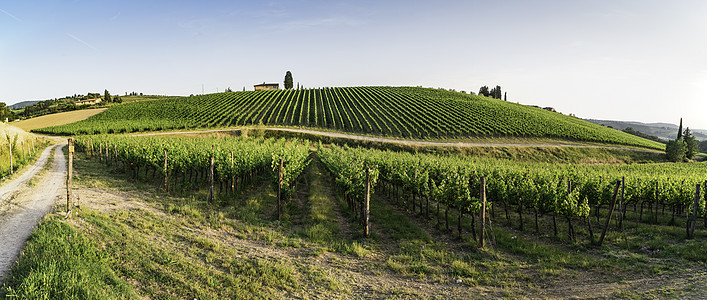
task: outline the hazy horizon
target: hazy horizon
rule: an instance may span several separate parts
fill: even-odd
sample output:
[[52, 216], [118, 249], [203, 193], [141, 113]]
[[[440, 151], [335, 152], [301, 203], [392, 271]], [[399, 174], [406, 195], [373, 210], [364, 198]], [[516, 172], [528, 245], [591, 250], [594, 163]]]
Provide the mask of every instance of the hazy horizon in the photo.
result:
[[305, 87], [386, 85], [393, 86], [418, 86], [478, 92], [479, 87], [500, 85], [510, 101], [552, 107], [565, 114], [571, 113], [583, 118], [677, 124], [680, 118], [691, 128], [707, 128], [707, 119], [700, 117], [707, 108], [707, 42], [703, 37], [707, 31], [707, 2], [695, 1], [544, 1], [537, 2], [515, 1], [496, 2], [460, 1], [431, 2], [423, 1], [280, 1], [259, 2], [205, 1], [183, 4], [161, 1], [83, 2], [36, 1], [0, 4], [0, 62], [0, 100], [8, 105], [27, 100], [43, 100], [106, 90], [118, 95], [133, 91], [147, 94], [186, 95], [222, 91], [229, 87], [235, 91], [262, 82], [282, 82], [286, 70], [292, 71], [294, 79]]

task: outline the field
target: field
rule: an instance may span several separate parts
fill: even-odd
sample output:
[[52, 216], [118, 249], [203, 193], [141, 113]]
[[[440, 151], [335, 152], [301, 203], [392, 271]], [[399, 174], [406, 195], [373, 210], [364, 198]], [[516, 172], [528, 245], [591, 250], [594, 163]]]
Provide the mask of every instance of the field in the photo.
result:
[[49, 126], [54, 126], [73, 123], [90, 117], [100, 113], [106, 110], [106, 108], [100, 108], [96, 109], [90, 109], [73, 111], [51, 114], [20, 121], [14, 122], [11, 124], [23, 130], [28, 131]]
[[[67, 219], [67, 207], [61, 205], [39, 225], [0, 290], [0, 296], [11, 298], [85, 298], [227, 298], [250, 299], [277, 298], [380, 298], [461, 299], [492, 298], [707, 298], [707, 257], [703, 250], [707, 243], [707, 169], [705, 163], [661, 163], [661, 145], [567, 116], [503, 101], [440, 90], [416, 88], [364, 87], [258, 92], [240, 92], [141, 101], [117, 105], [84, 121], [36, 130], [74, 136], [76, 147], [74, 192], [80, 204]], [[476, 147], [463, 144], [475, 138]]]
[[[62, 297], [89, 295], [112, 298], [334, 298], [417, 298], [424, 299], [609, 297], [624, 298], [705, 297], [707, 231], [699, 220], [694, 239], [686, 239], [683, 214], [671, 220], [669, 197], [658, 206], [647, 207], [654, 199], [639, 197], [636, 189], [627, 189], [627, 206], [622, 231], [614, 217], [602, 246], [595, 245], [599, 236], [591, 238], [585, 222], [591, 222], [598, 236], [610, 210], [605, 206], [596, 211], [592, 205], [590, 219], [565, 214], [554, 223], [552, 213], [541, 214], [535, 223], [535, 212], [509, 193], [507, 198], [496, 198], [498, 180], [488, 173], [489, 218], [485, 248], [481, 248], [474, 234], [482, 223], [467, 212], [459, 219], [459, 200], [478, 201], [472, 187], [468, 199], [459, 188], [468, 185], [468, 178], [462, 178], [461, 185], [453, 184], [458, 175], [449, 174], [436, 184], [438, 190], [447, 190], [427, 201], [402, 174], [390, 177], [390, 170], [431, 170], [420, 161], [429, 161], [443, 169], [469, 158], [453, 156], [444, 157], [310, 144], [300, 141], [251, 138], [115, 137], [80, 138], [75, 177], [82, 208], [77, 217], [66, 220], [60, 207], [39, 226], [2, 290], [2, 296], [31, 298], [47, 295]], [[703, 165], [586, 166], [577, 173], [594, 172], [598, 174], [655, 176], [664, 167], [673, 174], [690, 173], [705, 177]], [[302, 162], [302, 148], [310, 153], [302, 170], [295, 162], [291, 191], [278, 222], [276, 168], [270, 167], [281, 158]], [[361, 175], [368, 159], [375, 161], [374, 186], [370, 204], [370, 238], [363, 237], [357, 200], [361, 198]], [[516, 166], [503, 160], [475, 160], [479, 166], [491, 165], [499, 176], [507, 176], [522, 166], [539, 170], [541, 165], [527, 164]], [[208, 156], [220, 157], [214, 178], [214, 199], [210, 201]], [[163, 192], [162, 157], [153, 157], [169, 148], [168, 179], [169, 193]], [[230, 151], [241, 145], [253, 150], [230, 160]], [[552, 165], [551, 171], [563, 175], [571, 165]], [[288, 157], [256, 155], [268, 152], [294, 154]], [[389, 155], [390, 166], [383, 165], [382, 156]], [[458, 191], [461, 198], [446, 201]], [[261, 163], [246, 166], [247, 160]]]
[[70, 135], [220, 127], [258, 125], [317, 128], [378, 136], [420, 139], [447, 139], [496, 136], [545, 137], [576, 141], [595, 142], [663, 149], [664, 145], [584, 121], [580, 119], [536, 108], [489, 98], [433, 89], [406, 87], [346, 87], [317, 89], [222, 93], [188, 97], [178, 97], [161, 100], [145, 101], [115, 106], [103, 113], [77, 123], [34, 130], [41, 133]]

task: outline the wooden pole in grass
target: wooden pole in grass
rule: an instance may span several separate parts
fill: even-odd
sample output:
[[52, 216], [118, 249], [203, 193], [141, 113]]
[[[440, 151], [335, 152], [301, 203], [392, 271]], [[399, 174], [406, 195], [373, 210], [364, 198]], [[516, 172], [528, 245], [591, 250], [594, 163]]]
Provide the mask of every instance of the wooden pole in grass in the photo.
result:
[[167, 164], [168, 162], [167, 151], [168, 150], [164, 149], [164, 170], [163, 168], [164, 174], [164, 186], [165, 192], [168, 192], [168, 181]]
[[231, 183], [231, 192], [232, 194], [235, 193], [235, 172], [233, 171], [234, 165], [234, 155], [233, 151], [230, 151], [231, 167], [231, 171], [233, 175], [232, 174]]
[[700, 188], [700, 184], [696, 184], [696, 190], [694, 200], [694, 204], [693, 208], [692, 217], [688, 218], [687, 227], [687, 238], [689, 239], [693, 239], [694, 237], [694, 232], [697, 215], [698, 206], [699, 204]]
[[278, 183], [278, 190], [277, 207], [277, 211], [278, 221], [282, 220], [281, 219], [282, 211], [282, 195], [283, 175], [284, 159], [280, 158], [279, 166]]
[[209, 193], [210, 191], [209, 202], [213, 204], [214, 198], [214, 156], [211, 156], [210, 159], [209, 179]]
[[114, 158], [116, 170], [118, 167], [118, 159], [117, 148], [117, 144], [114, 144]]
[[73, 165], [74, 143], [74, 139], [69, 137], [68, 142], [68, 159], [67, 182], [67, 217], [69, 217], [71, 212], [71, 201], [72, 183]]
[[363, 207], [362, 212], [363, 225], [364, 237], [369, 237], [369, 230], [370, 208], [370, 168], [365, 169], [366, 179], [366, 183], [365, 190]]
[[620, 186], [621, 182], [620, 180], [617, 180], [612, 201], [607, 219], [600, 238], [598, 245], [601, 246], [602, 243], [610, 223], [611, 218], [613, 213], [617, 198], [619, 186]]
[[479, 238], [480, 236], [480, 245], [482, 249], [485, 248], [485, 229], [486, 207], [486, 196], [485, 177], [481, 177], [480, 180], [480, 189], [481, 211], [481, 216], [480, 221], [481, 219], [480, 233]]
[[[706, 199], [704, 208], [704, 212], [703, 219], [705, 228], [707, 228], [707, 196]], [[707, 181], [705, 181], [705, 185], [707, 188]], [[707, 194], [707, 191], [706, 192]]]

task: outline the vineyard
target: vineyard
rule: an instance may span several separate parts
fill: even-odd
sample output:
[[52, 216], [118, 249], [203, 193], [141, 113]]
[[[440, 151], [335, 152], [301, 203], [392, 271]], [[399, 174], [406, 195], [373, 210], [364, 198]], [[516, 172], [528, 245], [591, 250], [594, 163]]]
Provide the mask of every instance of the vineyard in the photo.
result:
[[[584, 165], [533, 163], [522, 163], [504, 160], [469, 158], [458, 156], [443, 156], [324, 145], [320, 143], [317, 147], [316, 155], [333, 175], [336, 183], [356, 217], [363, 210], [362, 203], [367, 194], [383, 190], [403, 208], [410, 208], [429, 217], [434, 214], [441, 225], [440, 205], [444, 210], [444, 225], [449, 230], [448, 210], [459, 211], [458, 225], [461, 229], [461, 216], [470, 216], [473, 224], [482, 207], [481, 180], [486, 179], [483, 188], [489, 201], [488, 210], [494, 214], [502, 208], [508, 221], [510, 211], [517, 213], [521, 230], [524, 226], [523, 214], [534, 215], [535, 230], [539, 232], [538, 219], [551, 215], [556, 236], [558, 218], [567, 222], [568, 238], [576, 239], [573, 222], [582, 222], [587, 226], [593, 241], [592, 223], [600, 224], [600, 210], [616, 210], [620, 225], [630, 209], [638, 216], [633, 221], [644, 222], [658, 222], [658, 214], [671, 217], [670, 224], [681, 224], [690, 218], [705, 217], [705, 194], [707, 171], [703, 164]], [[253, 138], [214, 138], [134, 137], [103, 135], [78, 138], [76, 146], [90, 157], [96, 157], [109, 165], [120, 167], [138, 179], [142, 171], [142, 178], [152, 181], [162, 177], [164, 187], [198, 185], [210, 179], [212, 187], [216, 184], [219, 193], [232, 192], [256, 174], [262, 174], [269, 169], [282, 177], [272, 176], [277, 184], [281, 184], [281, 198], [288, 199], [295, 188], [294, 183], [309, 162], [309, 142]]]
[[69, 135], [117, 133], [147, 131], [257, 125], [306, 127], [380, 136], [421, 139], [435, 139], [502, 136], [541, 137], [637, 146], [664, 150], [663, 145], [572, 117], [536, 108], [489, 98], [435, 89], [407, 87], [342, 87], [332, 88], [223, 93], [130, 103], [115, 106], [100, 114], [75, 123], [33, 130], [40, 133]]

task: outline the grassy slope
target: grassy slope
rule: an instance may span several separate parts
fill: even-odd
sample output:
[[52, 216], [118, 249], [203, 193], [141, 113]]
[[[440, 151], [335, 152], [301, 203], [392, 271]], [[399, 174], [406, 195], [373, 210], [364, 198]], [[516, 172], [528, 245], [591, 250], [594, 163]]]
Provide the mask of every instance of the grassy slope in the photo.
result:
[[72, 123], [83, 120], [102, 112], [106, 110], [106, 108], [99, 108], [97, 109], [89, 109], [58, 113], [33, 118], [11, 123], [15, 126], [27, 131], [35, 129]]
[[223, 93], [192, 97], [184, 97], [124, 104], [114, 107], [104, 113], [75, 124], [44, 129], [40, 132], [67, 134], [125, 132], [204, 127], [221, 127], [257, 124], [284, 126], [300, 126], [374, 135], [420, 139], [441, 138], [464, 138], [484, 136], [552, 137], [556, 138], [630, 145], [661, 149], [663, 145], [584, 121], [580, 119], [531, 107], [488, 98], [432, 89], [401, 87], [357, 87], [329, 89]]
[[[497, 244], [480, 251], [469, 237], [470, 223], [465, 219], [465, 240], [457, 241], [455, 232], [438, 229], [435, 218], [430, 220], [392, 204], [401, 200], [387, 197], [388, 192], [378, 188], [372, 202], [372, 239], [360, 239], [359, 229], [322, 166], [314, 162], [299, 185], [299, 193], [286, 206], [283, 223], [275, 220], [274, 188], [269, 177], [255, 179], [254, 184], [235, 196], [220, 194], [216, 205], [207, 204], [205, 189], [167, 196], [149, 184], [137, 183], [95, 161], [76, 159], [77, 192], [82, 195], [83, 209], [78, 219], [64, 220], [61, 211], [45, 220], [29, 240], [23, 255], [0, 291], [0, 297], [49, 298], [93, 297], [122, 298], [144, 297], [153, 298], [245, 298], [322, 297], [334, 299], [367, 298], [471, 298], [568, 297], [651, 298], [667, 296], [693, 298], [704, 297], [705, 243], [707, 232], [699, 226], [695, 241], [685, 240], [682, 226], [666, 226], [668, 219], [661, 219], [661, 225], [636, 224], [631, 210], [624, 234], [610, 231], [603, 247], [587, 246], [585, 226], [575, 225], [580, 242], [572, 242], [564, 237], [565, 223], [559, 221], [561, 235], [552, 237], [552, 220], [545, 215], [540, 221], [541, 234], [517, 231], [517, 214], [506, 220], [500, 207], [496, 209], [491, 238]], [[450, 227], [456, 228], [456, 213], [450, 211]], [[685, 270], [692, 270], [699, 277], [685, 277]], [[101, 192], [92, 196], [89, 191], [95, 187]]]

